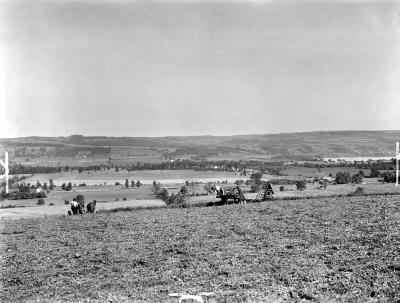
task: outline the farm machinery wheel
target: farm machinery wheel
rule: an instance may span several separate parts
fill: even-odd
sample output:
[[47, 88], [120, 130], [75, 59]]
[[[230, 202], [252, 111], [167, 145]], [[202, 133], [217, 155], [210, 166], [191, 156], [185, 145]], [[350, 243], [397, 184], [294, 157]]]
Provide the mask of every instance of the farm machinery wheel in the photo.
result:
[[263, 201], [264, 199], [264, 193], [258, 193], [255, 199], [257, 201]]
[[268, 193], [260, 192], [262, 193], [258, 193], [256, 197], [256, 201], [262, 201], [273, 200], [273, 194], [269, 192]]

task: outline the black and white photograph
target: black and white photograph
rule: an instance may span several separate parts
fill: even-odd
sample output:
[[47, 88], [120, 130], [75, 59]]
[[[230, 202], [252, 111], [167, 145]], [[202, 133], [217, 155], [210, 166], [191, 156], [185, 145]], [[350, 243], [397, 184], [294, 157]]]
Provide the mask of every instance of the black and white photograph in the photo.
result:
[[164, 303], [400, 302], [400, 0], [0, 0], [0, 302]]

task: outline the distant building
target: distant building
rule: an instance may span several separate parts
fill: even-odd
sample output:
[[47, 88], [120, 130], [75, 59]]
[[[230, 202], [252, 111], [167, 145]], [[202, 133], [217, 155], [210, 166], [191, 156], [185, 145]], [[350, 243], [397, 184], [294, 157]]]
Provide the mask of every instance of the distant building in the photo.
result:
[[321, 180], [327, 182], [331, 183], [335, 180], [334, 179], [333, 177], [325, 176], [326, 177], [322, 177]]

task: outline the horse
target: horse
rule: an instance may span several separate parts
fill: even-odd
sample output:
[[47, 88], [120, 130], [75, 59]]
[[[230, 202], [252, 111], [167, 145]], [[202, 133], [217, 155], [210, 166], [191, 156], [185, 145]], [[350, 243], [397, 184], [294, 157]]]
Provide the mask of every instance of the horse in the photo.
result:
[[217, 197], [223, 198], [221, 197], [224, 196], [225, 194], [225, 189], [221, 186], [217, 185], [213, 185], [211, 188], [212, 191], [216, 191], [217, 195]]
[[239, 186], [236, 186], [228, 195], [228, 196], [233, 198], [234, 202], [235, 203], [246, 204], [246, 200], [242, 191]]
[[221, 203], [227, 205], [229, 199], [233, 199], [234, 203], [238, 203], [243, 204], [241, 203], [246, 203], [244, 196], [239, 187], [234, 188], [234, 189], [229, 192], [226, 192], [224, 188], [222, 186], [216, 185], [211, 186], [212, 191], [217, 191], [217, 198], [221, 198]]
[[97, 201], [95, 199], [94, 201], [87, 204], [87, 213], [93, 213], [95, 210]]

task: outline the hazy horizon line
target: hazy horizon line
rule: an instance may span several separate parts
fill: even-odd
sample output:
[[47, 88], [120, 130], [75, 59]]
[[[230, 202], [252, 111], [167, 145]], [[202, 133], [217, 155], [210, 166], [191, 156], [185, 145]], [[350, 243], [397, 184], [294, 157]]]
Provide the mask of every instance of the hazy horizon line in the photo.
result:
[[178, 135], [156, 136], [129, 136], [123, 135], [119, 136], [111, 135], [102, 135], [80, 134], [76, 134], [53, 136], [39, 135], [35, 135], [16, 137], [0, 137], [0, 139], [13, 139], [36, 138], [68, 138], [73, 136], [92, 137], [120, 138], [157, 138], [186, 137], [225, 137], [246, 136], [269, 135], [294, 134], [317, 133], [341, 132], [345, 133], [346, 132], [395, 132], [400, 131], [400, 129], [376, 129], [372, 130], [364, 129], [353, 129], [355, 130], [348, 129], [344, 130], [332, 129], [330, 130], [326, 130], [304, 131], [293, 132], [255, 133], [248, 133], [225, 135], [214, 135], [210, 134], [196, 135]]

